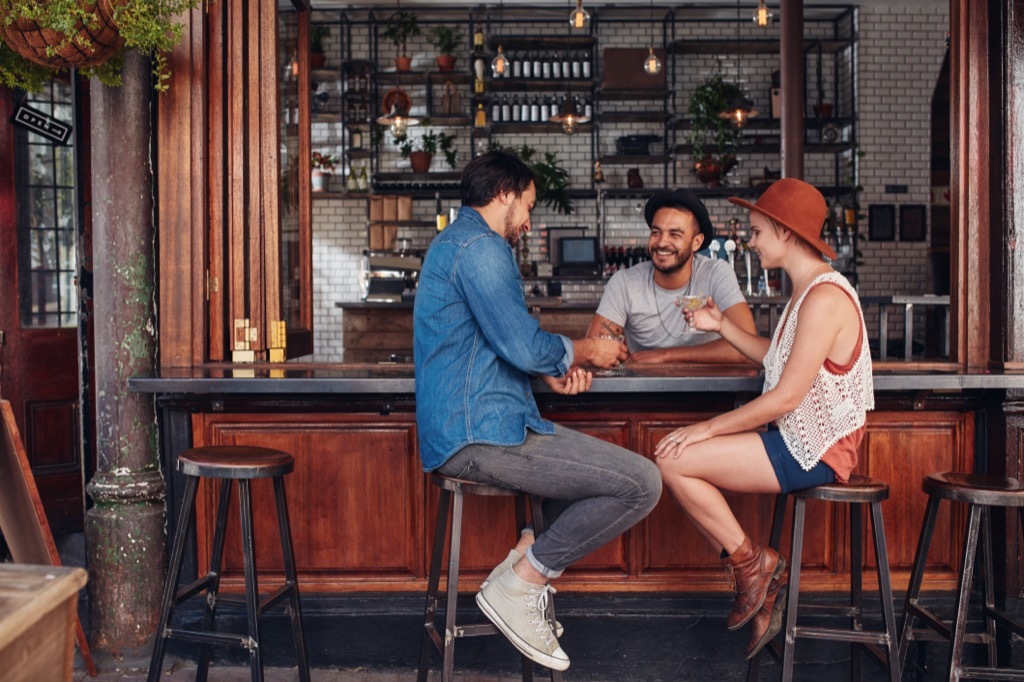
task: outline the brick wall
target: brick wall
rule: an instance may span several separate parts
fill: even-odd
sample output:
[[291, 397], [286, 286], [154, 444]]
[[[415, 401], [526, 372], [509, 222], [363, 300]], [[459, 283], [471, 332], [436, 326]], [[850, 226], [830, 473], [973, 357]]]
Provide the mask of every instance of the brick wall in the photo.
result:
[[[858, 162], [862, 209], [861, 232], [866, 235], [868, 206], [874, 204], [904, 204], [929, 204], [930, 112], [931, 98], [945, 52], [944, 40], [948, 25], [948, 8], [942, 4], [930, 6], [890, 4], [863, 6], [858, 11], [855, 75], [859, 149], [865, 154]], [[358, 269], [363, 249], [367, 248], [365, 200], [331, 196], [314, 200], [314, 287], [315, 361], [334, 362], [342, 360], [341, 312], [335, 302], [359, 300]], [[930, 293], [928, 242], [899, 242], [898, 225], [896, 241], [861, 243], [860, 292], [866, 295], [898, 292], [914, 294]], [[528, 144], [542, 150], [554, 150], [570, 172], [573, 187], [589, 188], [592, 169], [589, 134], [547, 135], [539, 139], [523, 135], [501, 135], [503, 145]], [[738, 68], [733, 55], [682, 55], [675, 60], [676, 92], [669, 108], [685, 116], [688, 95], [717, 64], [731, 81]], [[609, 199], [606, 203], [605, 242], [612, 245], [645, 244], [647, 231], [639, 199]], [[534, 212], [535, 233], [528, 242], [532, 255], [546, 248], [539, 237], [550, 226], [594, 227], [597, 223], [597, 201], [576, 200], [577, 213], [566, 217], [541, 206]], [[739, 64], [742, 81], [763, 116], [770, 111], [769, 89], [777, 58], [753, 55]], [[655, 25], [639, 21], [611, 30], [602, 22], [598, 48], [647, 46]], [[615, 153], [615, 138], [628, 134], [666, 135], [661, 124], [603, 124], [598, 139], [597, 156]], [[750, 179], [782, 168], [777, 154], [748, 154], [729, 178], [730, 185], [748, 186]], [[805, 179], [820, 186], [836, 184], [836, 160], [832, 155], [808, 154], [805, 158]], [[676, 25], [677, 38], [735, 37], [736, 24], [728, 22], [717, 26]], [[314, 123], [315, 148], [341, 148], [341, 124]], [[565, 283], [562, 297], [571, 301], [597, 301], [601, 295], [600, 283]], [[706, 201], [713, 221], [722, 230], [734, 216], [745, 220], [744, 212], [721, 199]], [[669, 170], [670, 184], [697, 186], [689, 171], [691, 159], [679, 155]], [[414, 248], [426, 249], [433, 231], [423, 228], [406, 228], [398, 236], [411, 239]], [[415, 68], [433, 59], [433, 49], [422, 39], [409, 45]], [[807, 56], [808, 108], [816, 101], [816, 55]], [[626, 168], [618, 166], [603, 167], [608, 187], [624, 187]], [[407, 165], [391, 147], [381, 153], [381, 168], [395, 171]], [[432, 220], [435, 211], [432, 199], [414, 202], [414, 220]], [[507, 25], [506, 32], [524, 34], [550, 32], [550, 26], [525, 23]], [[647, 188], [662, 184], [661, 166], [640, 167]], [[742, 38], [761, 37], [779, 28], [759, 29], [746, 20], [740, 27]], [[460, 133], [458, 147], [463, 163], [470, 151], [469, 134]], [[902, 315], [891, 315], [890, 335], [902, 336]], [[840, 94], [836, 116], [849, 116], [852, 103]], [[825, 89], [832, 93], [830, 56], [825, 56]], [[907, 185], [906, 194], [885, 194], [885, 185]], [[390, 46], [382, 46], [382, 59], [390, 56]], [[366, 50], [353, 49], [353, 57], [364, 57]], [[434, 170], [442, 169], [443, 159], [434, 159]], [[849, 84], [842, 83], [840, 93], [850, 91]], [[469, 93], [464, 93], [464, 105], [468, 111]], [[365, 34], [356, 33], [355, 41], [365, 40]], [[876, 315], [869, 310], [869, 329]], [[808, 25], [809, 32], [826, 30]], [[685, 141], [680, 133], [674, 142]]]

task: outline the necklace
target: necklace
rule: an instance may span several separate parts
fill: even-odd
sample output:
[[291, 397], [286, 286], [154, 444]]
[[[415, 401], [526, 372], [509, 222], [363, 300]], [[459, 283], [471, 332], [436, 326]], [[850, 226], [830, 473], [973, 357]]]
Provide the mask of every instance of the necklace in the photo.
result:
[[[675, 334], [670, 331], [663, 318], [660, 308], [658, 297], [657, 286], [654, 280], [655, 269], [652, 263], [651, 272], [651, 288], [654, 305], [661, 327], [669, 338], [678, 339], [682, 338], [688, 334], [685, 326], [681, 334]], [[695, 278], [697, 266], [697, 259], [695, 254], [692, 258], [693, 264], [690, 277], [683, 292], [677, 296], [679, 297], [691, 295], [691, 289]]]

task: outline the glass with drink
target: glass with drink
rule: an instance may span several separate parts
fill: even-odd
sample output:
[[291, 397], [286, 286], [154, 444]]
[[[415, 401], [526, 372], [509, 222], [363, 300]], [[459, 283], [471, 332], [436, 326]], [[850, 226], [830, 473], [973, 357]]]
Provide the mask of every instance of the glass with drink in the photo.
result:
[[[678, 297], [675, 301], [675, 305], [680, 308], [685, 312], [693, 312], [703, 307], [707, 304], [708, 298], [707, 294], [702, 293], [697, 295], [683, 295]], [[694, 327], [684, 315], [684, 328], [687, 333], [703, 333], [704, 331]]]

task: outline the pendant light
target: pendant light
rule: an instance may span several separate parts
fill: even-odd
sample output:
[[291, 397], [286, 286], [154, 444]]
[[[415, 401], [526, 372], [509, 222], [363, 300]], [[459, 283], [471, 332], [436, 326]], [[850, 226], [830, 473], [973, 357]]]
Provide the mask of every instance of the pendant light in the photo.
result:
[[[503, 46], [499, 43], [497, 49], [497, 53], [491, 63], [492, 73], [493, 77], [503, 77], [507, 75], [508, 67], [508, 61], [503, 52]], [[499, 39], [501, 35], [502, 25], [503, 5], [500, 1], [499, 6], [498, 25]]]
[[654, 36], [656, 35], [654, 25], [654, 11], [653, 0], [651, 0], [651, 9], [652, 39], [649, 47], [649, 55], [644, 59], [643, 70], [649, 75], [655, 75], [661, 72], [662, 66], [661, 60], [656, 56], [654, 49]]
[[740, 35], [741, 15], [740, 0], [737, 0], [736, 47], [736, 78], [735, 87], [736, 93], [727, 104], [727, 109], [719, 113], [720, 118], [728, 119], [738, 128], [743, 127], [749, 119], [757, 116], [759, 112], [751, 106], [751, 103], [742, 93], [740, 66], [741, 60], [741, 39]]
[[761, 27], [766, 27], [774, 21], [774, 13], [766, 7], [765, 0], [759, 0], [759, 4], [752, 18], [753, 18], [754, 23]]
[[557, 115], [551, 117], [549, 121], [561, 124], [562, 130], [566, 135], [572, 135], [577, 132], [581, 124], [589, 122], [589, 118], [581, 113], [578, 108], [575, 100], [569, 92], [565, 99], [561, 104]]
[[387, 92], [382, 99], [382, 108], [386, 113], [377, 119], [377, 123], [389, 127], [391, 133], [397, 137], [405, 136], [408, 126], [418, 125], [419, 120], [409, 115], [411, 100], [405, 92], [397, 86]]
[[575, 30], [585, 30], [589, 28], [591, 17], [589, 12], [582, 7], [583, 0], [576, 0], [576, 8], [570, 12], [569, 19], [570, 27]]

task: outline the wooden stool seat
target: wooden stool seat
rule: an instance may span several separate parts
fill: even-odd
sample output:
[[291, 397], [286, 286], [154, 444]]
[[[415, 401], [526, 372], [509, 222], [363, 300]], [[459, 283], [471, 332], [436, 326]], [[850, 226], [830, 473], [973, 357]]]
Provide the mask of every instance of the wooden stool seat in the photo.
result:
[[1024, 483], [1016, 479], [986, 474], [961, 473], [957, 472], [941, 472], [927, 474], [923, 479], [922, 488], [926, 494], [950, 501], [990, 506], [1009, 507], [1024, 507]]
[[[838, 483], [821, 485], [789, 493], [794, 499], [792, 535], [782, 658], [782, 680], [787, 682], [793, 679], [795, 645], [798, 638], [847, 642], [851, 643], [851, 680], [861, 680], [861, 651], [867, 650], [886, 667], [892, 682], [899, 682], [899, 642], [892, 597], [891, 583], [881, 503], [889, 497], [889, 487], [885, 482], [866, 476], [854, 474], [847, 484]], [[798, 625], [799, 595], [806, 503], [809, 499], [849, 504], [850, 546], [850, 586], [848, 603], [805, 603], [802, 608], [815, 614], [830, 612], [850, 618], [849, 628]], [[878, 585], [884, 629], [880, 630], [865, 630], [862, 621], [862, 556], [863, 550], [861, 505], [869, 505], [875, 553], [878, 565]], [[776, 498], [770, 541], [772, 548], [779, 549], [786, 507], [786, 494]], [[758, 679], [760, 652], [748, 665], [748, 681]], [[766, 648], [778, 657], [778, 647], [773, 641]]]
[[183, 452], [177, 457], [177, 469], [185, 475], [190, 476], [223, 479], [248, 479], [269, 478], [286, 475], [294, 469], [294, 456], [282, 451], [268, 448], [241, 446], [197, 447]]
[[[512, 489], [445, 476], [436, 472], [431, 474], [430, 481], [440, 490], [428, 586], [417, 682], [427, 682], [432, 649], [442, 656], [442, 682], [449, 682], [454, 679], [454, 654], [456, 641], [460, 638], [502, 634], [493, 624], [486, 621], [470, 624], [456, 623], [458, 599], [464, 496], [515, 497], [516, 528], [519, 533], [526, 527], [526, 505], [531, 505], [533, 531], [538, 535], [544, 531], [540, 499]], [[442, 559], [450, 527], [451, 537], [446, 587], [443, 593], [439, 590]], [[522, 655], [522, 678], [524, 682], [533, 682], [533, 661]], [[551, 669], [551, 682], [562, 682], [562, 673]], [[444, 630], [440, 633], [438, 629], [439, 610], [443, 610]], [[555, 623], [553, 605], [548, 601], [548, 620]]]
[[868, 503], [885, 501], [889, 496], [889, 486], [882, 481], [858, 474], [852, 474], [847, 484], [837, 483], [816, 486], [791, 493], [795, 497], [845, 503]]
[[[938, 640], [950, 642], [946, 675], [950, 681], [964, 678], [1024, 680], [1024, 670], [999, 667], [997, 626], [1024, 638], [1024, 623], [996, 605], [993, 566], [991, 520], [991, 507], [1015, 508], [1024, 531], [1024, 485], [1017, 479], [984, 474], [953, 472], [941, 472], [927, 474], [922, 481], [922, 489], [929, 496], [904, 605], [904, 617], [900, 648], [901, 669], [905, 663], [911, 643], [916, 640]], [[968, 505], [968, 520], [964, 531], [957, 599], [953, 621], [946, 621], [920, 603], [920, 596], [929, 548], [934, 531], [939, 505], [942, 500]], [[977, 632], [967, 632], [969, 604], [977, 564], [981, 560], [981, 614], [985, 630]], [[985, 666], [963, 666], [963, 650], [966, 643], [985, 645], [989, 664]], [[920, 620], [925, 628], [915, 628], [915, 620]]]
[[[310, 676], [302, 623], [302, 617], [283, 477], [294, 469], [294, 458], [289, 453], [268, 448], [244, 446], [209, 446], [190, 449], [179, 455], [175, 466], [185, 479], [181, 508], [175, 533], [147, 682], [159, 682], [167, 641], [174, 638], [202, 644], [197, 667], [196, 680], [206, 680], [212, 652], [210, 645], [240, 647], [248, 651], [252, 682], [263, 682], [263, 652], [267, 643], [261, 636], [260, 616], [269, 608], [284, 605], [290, 617], [300, 680], [309, 682]], [[252, 480], [272, 478], [284, 569], [284, 583], [261, 598], [257, 576], [255, 539], [251, 490]], [[179, 582], [188, 535], [193, 525], [198, 484], [202, 477], [220, 480], [216, 519], [208, 573], [179, 589]], [[220, 579], [232, 481], [237, 484], [245, 583], [244, 599], [239, 599], [219, 594]], [[175, 606], [203, 592], [207, 593], [201, 630], [173, 627], [171, 621]], [[224, 602], [242, 602], [247, 613], [247, 631], [243, 633], [220, 632], [213, 626], [218, 606]]]

